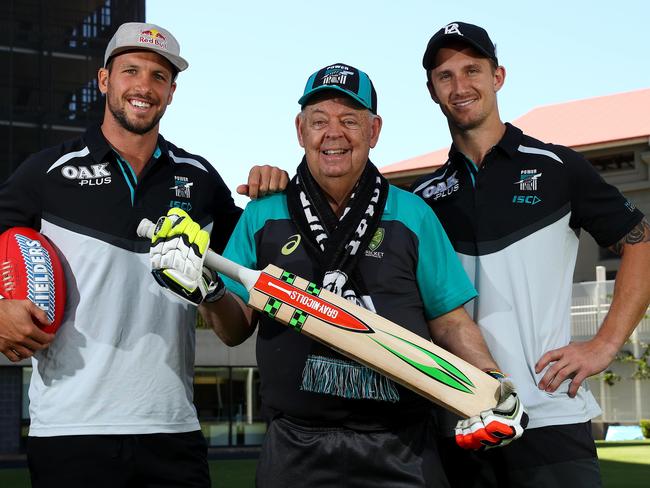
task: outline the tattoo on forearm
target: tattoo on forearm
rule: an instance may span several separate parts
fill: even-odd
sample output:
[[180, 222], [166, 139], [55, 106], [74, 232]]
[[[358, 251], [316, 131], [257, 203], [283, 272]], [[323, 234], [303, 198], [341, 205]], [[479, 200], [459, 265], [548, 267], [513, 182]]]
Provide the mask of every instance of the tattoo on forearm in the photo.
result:
[[616, 243], [608, 248], [617, 255], [622, 255], [624, 245], [628, 244], [632, 245], [644, 242], [650, 242], [650, 224], [646, 218], [644, 217], [641, 222], [634, 227], [629, 233]]

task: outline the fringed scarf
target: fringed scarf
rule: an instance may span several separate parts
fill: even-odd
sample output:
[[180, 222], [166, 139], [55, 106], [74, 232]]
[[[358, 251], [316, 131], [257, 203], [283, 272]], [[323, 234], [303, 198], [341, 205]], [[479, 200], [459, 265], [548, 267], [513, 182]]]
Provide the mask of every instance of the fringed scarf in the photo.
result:
[[[356, 266], [359, 257], [368, 246], [379, 225], [388, 193], [388, 182], [369, 159], [363, 172], [354, 188], [348, 203], [340, 218], [335, 215], [322, 191], [310, 173], [304, 157], [287, 189], [287, 197], [289, 212], [301, 235], [310, 256], [316, 261], [318, 274], [314, 280], [322, 282], [322, 287], [359, 305], [374, 312], [374, 306]], [[399, 401], [399, 395], [394, 383], [384, 376], [343, 356], [320, 343], [315, 343], [304, 367], [301, 389], [355, 399], [370, 399], [394, 402]]]

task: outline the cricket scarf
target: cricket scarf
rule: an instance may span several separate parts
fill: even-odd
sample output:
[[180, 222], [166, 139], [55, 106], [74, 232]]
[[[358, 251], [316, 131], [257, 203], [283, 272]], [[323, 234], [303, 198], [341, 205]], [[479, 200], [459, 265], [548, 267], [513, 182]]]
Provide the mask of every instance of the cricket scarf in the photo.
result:
[[[332, 210], [323, 192], [309, 171], [304, 157], [287, 189], [287, 200], [289, 212], [302, 238], [308, 253], [317, 264], [317, 275], [314, 280], [321, 283], [323, 288], [374, 312], [374, 306], [356, 266], [359, 258], [367, 247], [378, 228], [387, 198], [389, 184], [369, 159], [340, 218]], [[326, 346], [315, 342], [304, 368], [301, 389], [353, 399], [370, 399], [397, 402], [400, 396], [394, 383], [384, 376], [360, 364], [348, 359]]]

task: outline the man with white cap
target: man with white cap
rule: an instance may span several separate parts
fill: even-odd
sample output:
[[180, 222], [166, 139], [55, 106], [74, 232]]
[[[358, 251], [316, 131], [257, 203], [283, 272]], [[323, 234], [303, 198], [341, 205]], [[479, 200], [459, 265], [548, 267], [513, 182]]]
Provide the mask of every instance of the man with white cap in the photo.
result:
[[[143, 217], [154, 218], [172, 208], [184, 208], [204, 229], [214, 232], [212, 246], [222, 250], [241, 213], [217, 171], [202, 157], [189, 153], [164, 139], [159, 133], [159, 122], [174, 95], [177, 74], [189, 67], [173, 34], [161, 27], [146, 23], [127, 23], [120, 26], [106, 48], [104, 66], [98, 71], [98, 87], [106, 98], [104, 119], [100, 127], [92, 127], [82, 136], [33, 155], [0, 188], [0, 232], [12, 226], [28, 226], [41, 231], [56, 245], [64, 262], [68, 292], [65, 320], [55, 337], [38, 329], [39, 320], [27, 301], [0, 300], [0, 351], [13, 361], [33, 357], [33, 374], [30, 387], [30, 430], [28, 442], [28, 459], [33, 487], [60, 486], [84, 488], [137, 486], [210, 487], [205, 444], [192, 400], [196, 307], [160, 290], [153, 279], [147, 279], [149, 244], [138, 241], [135, 228]], [[283, 184], [284, 173], [269, 167], [251, 173], [252, 191]], [[208, 296], [192, 297], [195, 303], [212, 298]]]

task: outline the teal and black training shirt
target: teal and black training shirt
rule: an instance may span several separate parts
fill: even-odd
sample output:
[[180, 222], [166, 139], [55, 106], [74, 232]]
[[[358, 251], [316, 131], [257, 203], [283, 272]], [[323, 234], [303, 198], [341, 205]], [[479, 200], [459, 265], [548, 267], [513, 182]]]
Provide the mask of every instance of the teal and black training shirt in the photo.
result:
[[[421, 199], [391, 185], [380, 224], [369, 247], [359, 259], [358, 266], [378, 314], [424, 337], [429, 338], [427, 321], [450, 311], [472, 299], [476, 294], [435, 214]], [[260, 372], [262, 401], [268, 416], [285, 415], [310, 422], [392, 423], [408, 415], [428, 412], [431, 405], [421, 397], [399, 386], [400, 400], [397, 404], [372, 400], [352, 400], [300, 390], [302, 370], [314, 343], [311, 339], [269, 318], [260, 316], [257, 344], [257, 359]], [[309, 280], [314, 280], [317, 274], [316, 265], [310, 257], [289, 214], [285, 194], [276, 194], [248, 204], [224, 252], [224, 256], [248, 268], [262, 269], [270, 263]], [[224, 276], [227, 287], [247, 302], [248, 294], [240, 284]]]

